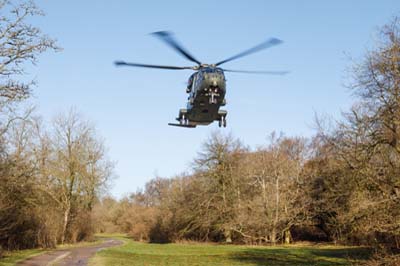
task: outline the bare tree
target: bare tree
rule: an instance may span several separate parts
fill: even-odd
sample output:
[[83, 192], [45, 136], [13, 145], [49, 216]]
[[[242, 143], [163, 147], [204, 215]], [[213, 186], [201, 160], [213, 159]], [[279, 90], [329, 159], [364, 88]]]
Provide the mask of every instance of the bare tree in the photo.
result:
[[20, 1], [17, 3], [7, 0], [0, 0], [0, 10], [2, 10], [2, 14], [0, 17], [1, 26], [0, 27], [0, 74], [1, 78], [0, 87], [0, 96], [2, 104], [12, 101], [16, 101], [27, 98], [30, 92], [29, 87], [30, 83], [26, 83], [15, 80], [16, 76], [24, 74], [24, 66], [27, 62], [36, 63], [39, 54], [49, 49], [55, 50], [59, 49], [56, 45], [54, 40], [43, 34], [40, 29], [31, 25], [27, 21], [30, 17], [37, 16], [44, 16], [43, 12], [31, 1]]
[[66, 114], [61, 114], [53, 120], [52, 129], [51, 133], [47, 135], [41, 134], [40, 142], [41, 144], [40, 149], [36, 153], [41, 176], [41, 183], [45, 192], [56, 202], [63, 214], [62, 222], [61, 237], [60, 239], [63, 244], [69, 234], [70, 239], [74, 241], [77, 236], [76, 232], [72, 232], [73, 224], [72, 217], [76, 217], [79, 212], [90, 214], [93, 207], [94, 202], [100, 194], [101, 190], [105, 187], [112, 177], [113, 163], [107, 159], [102, 140], [96, 137], [94, 128], [89, 122], [85, 120], [75, 111], [72, 109]]
[[244, 217], [240, 233], [244, 236], [251, 239], [251, 241], [276, 243], [278, 239], [283, 240], [287, 242], [291, 241], [290, 231], [291, 227], [297, 223], [298, 214], [302, 212], [302, 205], [295, 206], [296, 201], [300, 198], [301, 190], [300, 185], [301, 181], [301, 173], [305, 159], [306, 144], [305, 139], [299, 138], [287, 138], [282, 135], [278, 136], [274, 132], [270, 138], [270, 142], [266, 147], [262, 147], [253, 152], [247, 154], [241, 165], [244, 170], [243, 174], [247, 181], [249, 186], [248, 194], [246, 195], [248, 208], [250, 210], [245, 217], [252, 216], [251, 222]]
[[241, 190], [240, 173], [239, 169], [241, 160], [247, 149], [239, 140], [235, 139], [230, 135], [225, 136], [218, 133], [213, 133], [209, 139], [203, 145], [203, 151], [199, 153], [198, 157], [195, 161], [196, 169], [198, 172], [198, 176], [204, 179], [208, 188], [207, 194], [212, 200], [209, 204], [213, 205], [214, 217], [216, 227], [224, 236], [226, 242], [232, 242], [232, 234], [235, 227], [234, 219], [239, 213], [241, 202]]
[[20, 81], [23, 77], [27, 63], [36, 64], [39, 55], [47, 50], [60, 50], [55, 41], [47, 36], [38, 28], [28, 22], [33, 17], [42, 16], [45, 14], [31, 1], [20, 1], [0, 0], [0, 98], [0, 119], [1, 123], [0, 134], [4, 133], [13, 121], [20, 119], [25, 119], [30, 112], [20, 115], [16, 106], [17, 103], [29, 97], [31, 93], [31, 87], [35, 82], [32, 80]]
[[389, 242], [400, 247], [400, 230], [397, 222], [400, 218], [399, 204], [400, 200], [400, 71], [400, 22], [399, 18], [394, 18], [389, 24], [383, 27], [380, 33], [380, 42], [377, 48], [367, 53], [363, 61], [355, 66], [353, 80], [351, 86], [358, 100], [348, 113], [344, 113], [344, 119], [336, 124], [335, 128], [329, 132], [320, 129], [319, 136], [323, 141], [319, 148], [319, 153], [315, 158], [315, 163], [324, 162], [324, 167], [316, 171], [317, 175], [315, 180], [316, 188], [320, 193], [312, 193], [316, 203], [321, 204], [315, 208], [321, 210], [316, 215], [327, 231], [333, 232], [333, 238], [340, 240], [346, 239], [350, 236], [359, 243], [376, 243]]

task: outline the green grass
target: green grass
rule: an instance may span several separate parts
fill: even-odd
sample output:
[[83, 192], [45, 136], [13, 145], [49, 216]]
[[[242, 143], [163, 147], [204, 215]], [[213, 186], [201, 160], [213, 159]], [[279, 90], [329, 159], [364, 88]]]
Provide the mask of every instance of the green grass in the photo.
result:
[[200, 244], [148, 244], [135, 242], [125, 238], [121, 238], [126, 242], [122, 246], [106, 249], [97, 253], [95, 257], [90, 260], [90, 266], [106, 266], [111, 265], [120, 266], [125, 265], [162, 266], [166, 265], [173, 266], [189, 265], [198, 266], [230, 266], [234, 265], [253, 266], [269, 265], [284, 266], [308, 266], [349, 265], [356, 260], [365, 259], [368, 257], [368, 250], [364, 248], [347, 247], [339, 246], [315, 246], [307, 245], [265, 247], [226, 245]]

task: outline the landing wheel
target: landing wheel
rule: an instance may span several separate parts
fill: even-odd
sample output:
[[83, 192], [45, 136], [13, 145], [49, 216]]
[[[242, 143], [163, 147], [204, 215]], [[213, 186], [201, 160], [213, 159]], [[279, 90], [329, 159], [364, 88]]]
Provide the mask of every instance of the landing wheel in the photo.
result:
[[179, 122], [180, 122], [181, 125], [184, 124], [182, 125], [186, 124], [186, 120], [187, 120], [185, 116], [186, 115], [182, 115], [182, 117]]
[[226, 118], [225, 116], [221, 116], [220, 120], [218, 122], [219, 127], [226, 127], [227, 123]]

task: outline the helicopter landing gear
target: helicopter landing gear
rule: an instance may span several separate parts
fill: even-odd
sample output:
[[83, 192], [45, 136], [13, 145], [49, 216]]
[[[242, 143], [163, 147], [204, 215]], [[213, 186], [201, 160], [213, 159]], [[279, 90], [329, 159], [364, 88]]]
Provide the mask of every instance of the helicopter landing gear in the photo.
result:
[[218, 123], [219, 127], [226, 127], [227, 125], [227, 119], [226, 121], [227, 111], [225, 110], [219, 110], [218, 113], [218, 118], [219, 116]]
[[180, 125], [184, 126], [189, 125], [189, 119], [187, 117], [187, 109], [180, 109], [178, 117], [176, 119], [179, 123]]
[[179, 121], [180, 124], [183, 125], [186, 119], [184, 113]]
[[226, 117], [225, 116], [221, 116], [220, 120], [218, 122], [219, 127], [224, 127], [225, 128], [227, 124]]
[[189, 123], [189, 119], [186, 118], [186, 117], [184, 113], [179, 121], [180, 124], [183, 125], [188, 125]]

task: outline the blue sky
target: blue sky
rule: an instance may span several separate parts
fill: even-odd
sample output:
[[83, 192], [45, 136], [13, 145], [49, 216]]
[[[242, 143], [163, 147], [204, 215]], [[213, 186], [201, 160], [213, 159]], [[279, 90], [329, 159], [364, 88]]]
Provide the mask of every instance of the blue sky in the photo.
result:
[[[281, 131], [289, 135], [311, 136], [314, 112], [340, 117], [340, 112], [347, 109], [354, 100], [344, 84], [349, 81], [347, 71], [352, 64], [348, 56], [359, 60], [367, 49], [372, 47], [377, 37], [377, 29], [400, 12], [400, 1], [383, 0], [379, 1], [231, 1], [127, 1], [51, 1], [39, 0], [35, 2], [47, 13], [44, 18], [35, 18], [32, 22], [49, 35], [57, 39], [59, 45], [65, 49], [59, 53], [47, 53], [41, 56], [37, 67], [29, 67], [29, 73], [38, 81], [33, 100], [44, 117], [49, 120], [54, 114], [74, 106], [88, 118], [95, 122], [109, 149], [109, 157], [116, 162], [116, 173], [119, 177], [114, 183], [111, 193], [115, 196], [120, 197], [134, 191], [156, 175], [172, 176], [190, 168], [190, 163], [211, 132], [217, 130], [232, 134], [251, 147], [265, 144], [271, 131]], [[283, 40], [283, 44], [225, 65], [225, 68], [257, 70], [288, 70], [292, 72], [285, 76], [270, 76], [227, 73], [228, 128], [219, 129], [217, 124], [191, 129], [168, 127], [166, 123], [174, 121], [179, 109], [185, 106], [185, 83], [191, 72], [114, 67], [113, 61], [122, 60], [152, 64], [191, 65], [188, 61], [176, 54], [162, 42], [147, 33], [160, 30], [171, 30], [185, 47], [203, 62], [213, 63], [250, 47], [270, 37], [276, 37]]]

